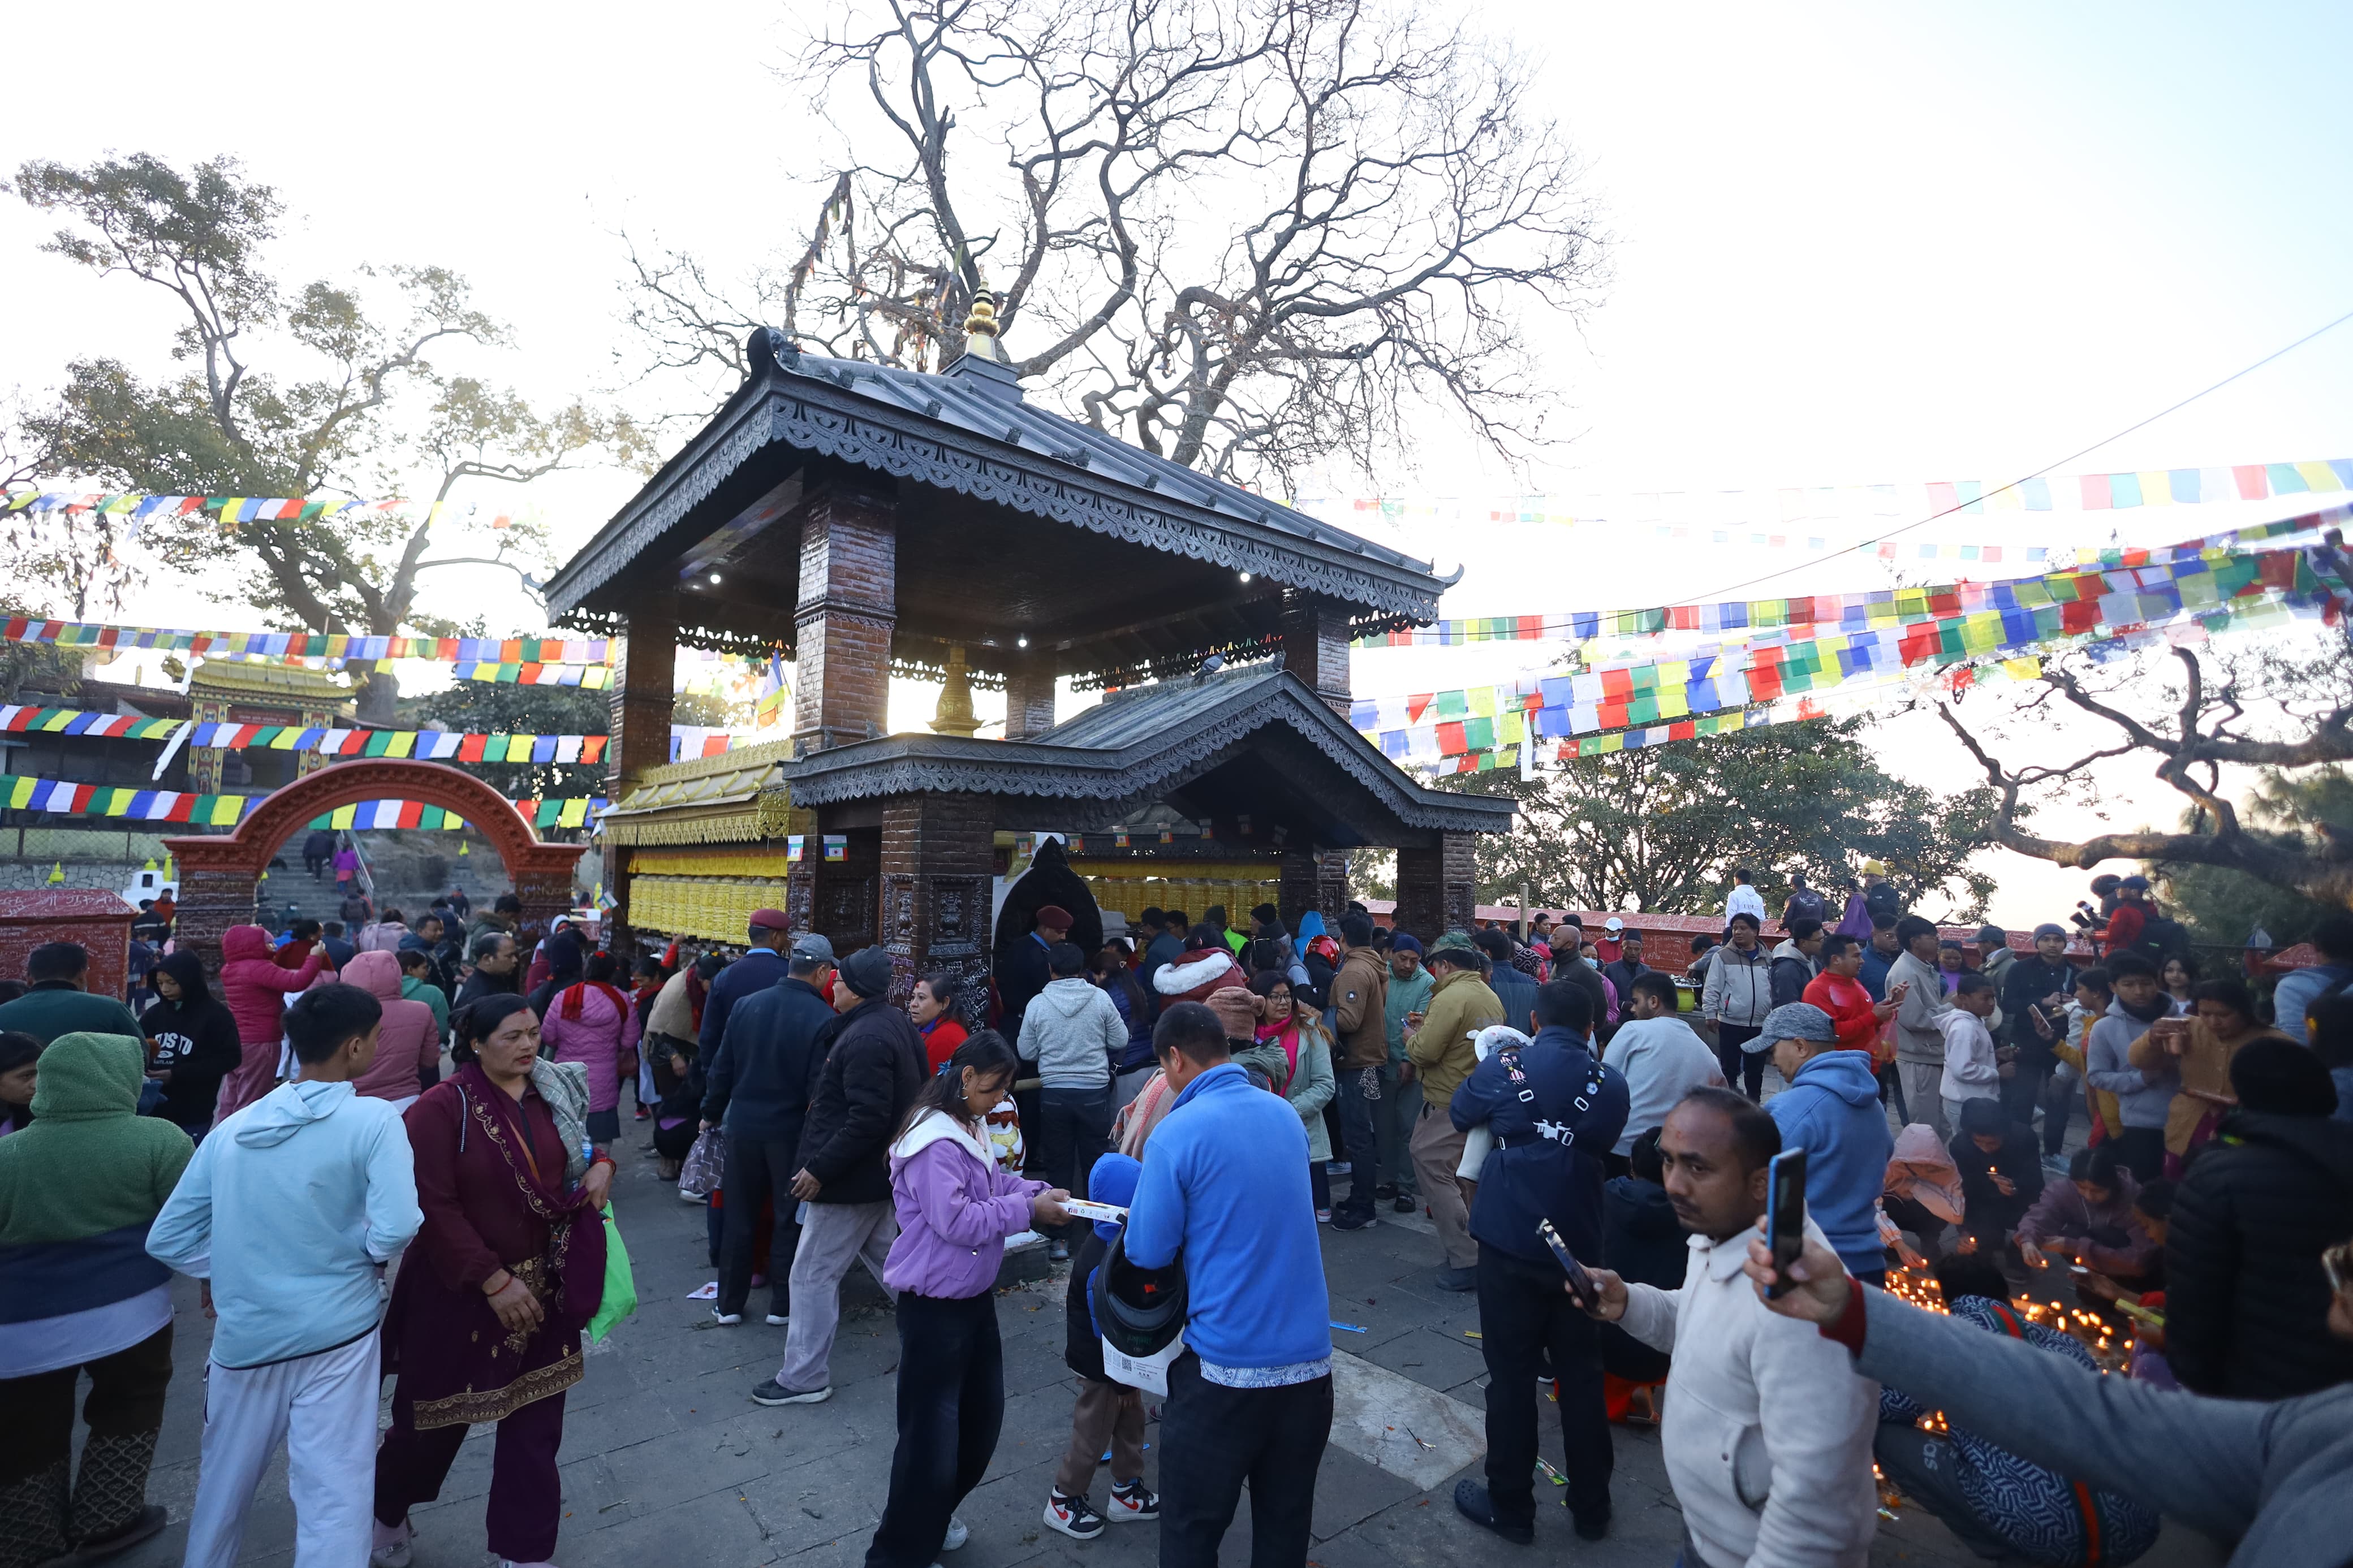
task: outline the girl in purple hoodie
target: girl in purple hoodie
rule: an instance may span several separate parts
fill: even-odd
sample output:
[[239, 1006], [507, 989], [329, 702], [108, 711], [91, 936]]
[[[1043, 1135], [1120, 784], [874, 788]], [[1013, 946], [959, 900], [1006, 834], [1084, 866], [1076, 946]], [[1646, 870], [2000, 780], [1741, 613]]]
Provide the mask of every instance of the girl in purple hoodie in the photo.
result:
[[1002, 1352], [993, 1294], [1007, 1237], [1065, 1223], [1067, 1192], [999, 1170], [985, 1133], [984, 1118], [1008, 1092], [1018, 1065], [1013, 1048], [996, 1032], [984, 1030], [968, 1037], [919, 1093], [889, 1153], [893, 1199], [900, 1232], [887, 1257], [883, 1282], [896, 1292], [901, 1350], [896, 1398], [898, 1429], [888, 1500], [865, 1561], [869, 1568], [930, 1568], [942, 1550], [962, 1546], [965, 1530], [953, 1516], [955, 1508], [984, 1476], [999, 1434], [1004, 1408]]

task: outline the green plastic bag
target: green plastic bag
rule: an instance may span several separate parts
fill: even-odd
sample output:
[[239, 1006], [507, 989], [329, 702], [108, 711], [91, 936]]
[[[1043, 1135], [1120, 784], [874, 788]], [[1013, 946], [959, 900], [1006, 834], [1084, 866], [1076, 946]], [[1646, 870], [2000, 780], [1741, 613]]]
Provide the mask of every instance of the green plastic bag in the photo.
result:
[[609, 1208], [604, 1215], [607, 1258], [604, 1287], [598, 1308], [586, 1328], [590, 1342], [601, 1342], [619, 1321], [634, 1313], [638, 1304], [629, 1257]]

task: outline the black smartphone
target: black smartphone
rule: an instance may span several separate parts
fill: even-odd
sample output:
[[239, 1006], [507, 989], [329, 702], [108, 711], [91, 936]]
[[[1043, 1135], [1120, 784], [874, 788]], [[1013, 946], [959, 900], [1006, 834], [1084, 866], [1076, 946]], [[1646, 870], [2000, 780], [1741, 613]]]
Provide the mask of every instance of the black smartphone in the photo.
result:
[[1767, 1294], [1777, 1298], [1788, 1292], [1796, 1283], [1787, 1272], [1800, 1255], [1805, 1215], [1806, 1150], [1799, 1147], [1774, 1156], [1768, 1164], [1767, 1213], [1767, 1240], [1777, 1273], [1777, 1281]]
[[1589, 1274], [1573, 1254], [1547, 1218], [1539, 1221], [1539, 1234], [1559, 1262], [1567, 1276], [1570, 1293], [1580, 1308], [1589, 1310], [1599, 1302], [1599, 1290]]

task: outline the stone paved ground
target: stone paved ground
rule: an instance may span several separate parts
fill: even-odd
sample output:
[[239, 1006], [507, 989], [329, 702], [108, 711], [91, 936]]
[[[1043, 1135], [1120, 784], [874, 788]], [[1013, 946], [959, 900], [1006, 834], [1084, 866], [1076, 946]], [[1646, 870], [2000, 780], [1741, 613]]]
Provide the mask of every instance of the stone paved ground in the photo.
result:
[[[649, 1157], [626, 1152], [616, 1199], [644, 1305], [614, 1336], [569, 1397], [562, 1463], [565, 1513], [557, 1556], [565, 1568], [634, 1568], [652, 1563], [745, 1568], [788, 1559], [804, 1568], [860, 1563], [885, 1493], [892, 1443], [896, 1329], [879, 1295], [860, 1284], [834, 1358], [835, 1399], [822, 1405], [762, 1409], [746, 1394], [779, 1360], [786, 1331], [752, 1323], [732, 1330], [699, 1329], [708, 1308], [683, 1298], [713, 1274], [704, 1258], [703, 1215], [655, 1179]], [[1434, 1289], [1440, 1251], [1422, 1217], [1386, 1215], [1371, 1231], [1324, 1235], [1333, 1318], [1367, 1330], [1340, 1333], [1339, 1421], [1319, 1476], [1313, 1563], [1323, 1568], [1458, 1568], [1565, 1558], [1602, 1568], [1662, 1568], [1674, 1561], [1681, 1528], [1652, 1431], [1619, 1427], [1612, 1534], [1601, 1544], [1577, 1542], [1562, 1510], [1547, 1510], [1531, 1552], [1508, 1546], [1461, 1521], [1450, 1504], [1454, 1476], [1477, 1473], [1482, 1375], [1472, 1300]], [[1001, 1296], [1008, 1402], [1004, 1433], [987, 1479], [962, 1509], [973, 1535], [949, 1568], [1007, 1568], [1020, 1563], [1135, 1568], [1156, 1560], [1156, 1529], [1116, 1524], [1092, 1542], [1075, 1542], [1041, 1526], [1039, 1512], [1067, 1433], [1073, 1383], [1062, 1361], [1061, 1281], [1058, 1277]], [[152, 1492], [174, 1521], [163, 1536], [120, 1559], [129, 1568], [178, 1563], [195, 1481], [206, 1325], [183, 1280], [176, 1369]], [[439, 1502], [416, 1512], [419, 1568], [486, 1563], [481, 1517], [492, 1447], [482, 1427], [462, 1450]], [[1934, 1520], [1909, 1510], [1880, 1529], [1873, 1563], [1962, 1564], [1974, 1562]], [[274, 1565], [291, 1559], [292, 1521], [280, 1458], [253, 1510], [244, 1561]], [[2145, 1562], [2164, 1568], [2218, 1559], [2177, 1528]], [[1247, 1562], [1247, 1500], [1225, 1561]], [[1409, 1427], [1430, 1450], [1404, 1442], [1389, 1427]], [[1558, 1463], [1556, 1428], [1546, 1450]]]

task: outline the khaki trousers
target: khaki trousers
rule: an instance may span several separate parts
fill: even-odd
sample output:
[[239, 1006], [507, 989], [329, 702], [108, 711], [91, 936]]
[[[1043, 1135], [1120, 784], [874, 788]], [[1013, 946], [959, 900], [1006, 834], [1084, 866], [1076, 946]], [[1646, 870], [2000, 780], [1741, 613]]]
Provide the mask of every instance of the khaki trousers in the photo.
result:
[[1450, 1268], [1469, 1268], [1476, 1265], [1478, 1251], [1467, 1230], [1468, 1209], [1455, 1172], [1462, 1157], [1467, 1135], [1453, 1127], [1446, 1103], [1425, 1103], [1409, 1139], [1409, 1149], [1419, 1192], [1430, 1212]]

